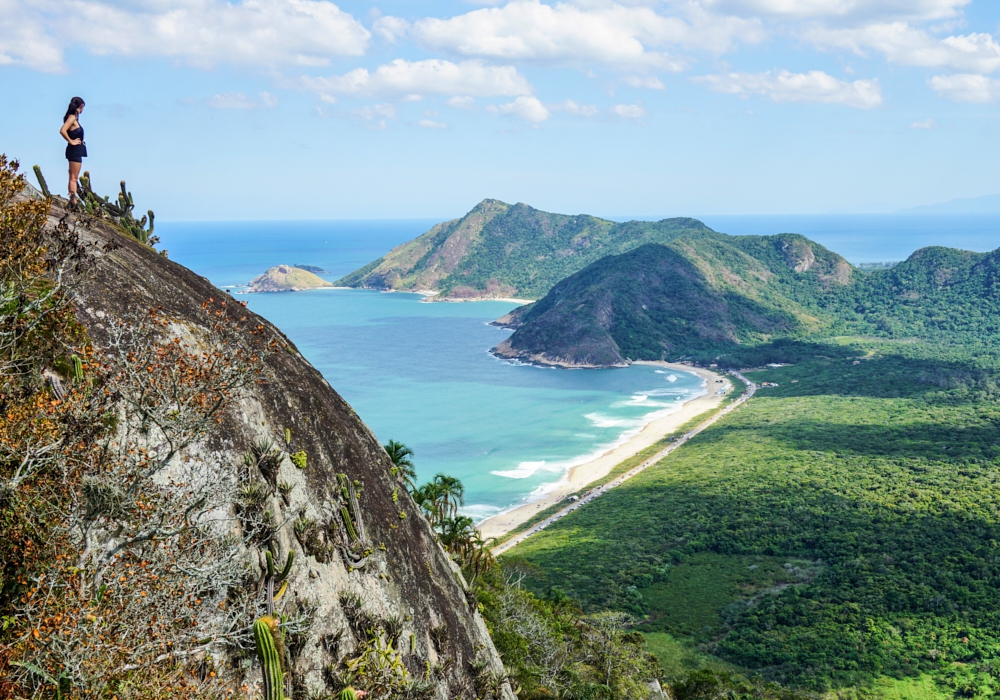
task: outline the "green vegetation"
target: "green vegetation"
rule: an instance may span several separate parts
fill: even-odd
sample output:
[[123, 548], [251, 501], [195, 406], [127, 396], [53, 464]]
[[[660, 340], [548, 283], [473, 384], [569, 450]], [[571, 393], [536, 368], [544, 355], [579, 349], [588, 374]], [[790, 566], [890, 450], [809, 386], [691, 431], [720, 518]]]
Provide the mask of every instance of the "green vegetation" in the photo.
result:
[[559, 280], [606, 256], [622, 253], [649, 242], [667, 242], [683, 234], [708, 230], [702, 223], [692, 219], [673, 219], [656, 222], [631, 222], [620, 224], [586, 215], [570, 216], [542, 212], [523, 204], [510, 205], [496, 200], [484, 200], [463, 218], [439, 224], [426, 233], [338, 281], [337, 285], [382, 289], [439, 291], [443, 298], [541, 297]]
[[[1000, 615], [995, 594], [1000, 577], [1000, 492], [997, 487], [1000, 452], [1000, 411], [995, 377], [1000, 361], [977, 346], [841, 337], [822, 343], [786, 342], [786, 350], [798, 358], [797, 365], [752, 372], [751, 379], [777, 383], [652, 468], [526, 541], [504, 558], [505, 566], [520, 565], [530, 572], [524, 583], [539, 596], [577, 599], [585, 611], [620, 610], [636, 616], [678, 689], [685, 681], [675, 679], [710, 655], [715, 670], [737, 669], [766, 681], [813, 691], [855, 687], [883, 697], [983, 697], [994, 694], [1000, 667]], [[962, 320], [965, 328], [976, 329], [975, 317]]]

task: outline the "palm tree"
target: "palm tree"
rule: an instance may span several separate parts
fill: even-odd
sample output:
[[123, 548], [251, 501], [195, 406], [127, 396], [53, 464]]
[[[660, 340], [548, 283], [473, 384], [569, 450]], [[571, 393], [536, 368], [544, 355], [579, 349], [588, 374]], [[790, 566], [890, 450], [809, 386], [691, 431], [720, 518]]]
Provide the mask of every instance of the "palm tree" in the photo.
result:
[[416, 480], [417, 476], [414, 463], [410, 458], [414, 455], [414, 451], [404, 444], [390, 439], [384, 447], [393, 464], [398, 471], [398, 474], [412, 493], [416, 488]]
[[455, 517], [459, 506], [464, 504], [464, 487], [462, 483], [459, 479], [438, 473], [434, 478], [433, 483], [437, 486], [440, 491], [440, 496], [443, 502], [442, 505], [443, 517]]
[[497, 544], [497, 538], [493, 537], [484, 540], [480, 532], [476, 530], [470, 541], [469, 546], [471, 553], [468, 558], [469, 560], [469, 565], [473, 572], [473, 578], [477, 577], [482, 573], [488, 570], [495, 564], [495, 560], [492, 554], [492, 548]]
[[448, 552], [459, 554], [463, 559], [467, 557], [471, 543], [476, 534], [473, 520], [465, 515], [443, 520], [441, 524], [441, 542]]
[[444, 518], [444, 503], [442, 495], [442, 490], [438, 484], [434, 482], [430, 482], [424, 484], [412, 491], [414, 500], [422, 510], [432, 526], [437, 527]]

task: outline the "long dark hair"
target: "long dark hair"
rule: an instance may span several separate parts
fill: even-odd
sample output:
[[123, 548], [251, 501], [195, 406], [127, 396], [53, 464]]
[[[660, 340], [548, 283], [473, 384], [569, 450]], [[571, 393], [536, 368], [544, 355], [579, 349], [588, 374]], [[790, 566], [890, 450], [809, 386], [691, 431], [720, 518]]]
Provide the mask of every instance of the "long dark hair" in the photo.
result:
[[64, 116], [64, 122], [70, 118], [70, 116], [75, 116], [81, 107], [85, 106], [84, 100], [80, 97], [73, 97], [70, 102], [65, 115]]

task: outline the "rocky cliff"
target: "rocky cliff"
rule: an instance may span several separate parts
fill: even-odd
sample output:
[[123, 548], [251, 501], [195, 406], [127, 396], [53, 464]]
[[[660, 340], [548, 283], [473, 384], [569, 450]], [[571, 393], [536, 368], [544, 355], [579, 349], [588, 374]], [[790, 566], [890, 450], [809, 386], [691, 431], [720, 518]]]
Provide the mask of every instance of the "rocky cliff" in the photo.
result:
[[[263, 439], [281, 447], [277, 473], [263, 476], [287, 488], [269, 495], [265, 505], [277, 516], [280, 550], [296, 552], [287, 592], [278, 603], [278, 612], [309, 609], [309, 626], [290, 653], [294, 697], [319, 696], [339, 689], [331, 670], [360, 646], [365, 621], [393, 626], [401, 660], [411, 676], [431, 686], [412, 697], [474, 698], [477, 673], [502, 671], [502, 665], [459, 570], [436, 541], [434, 533], [391, 468], [387, 454], [362, 420], [274, 325], [252, 313], [205, 279], [101, 222], [83, 220], [54, 199], [49, 222], [67, 218], [90, 251], [91, 263], [73, 283], [77, 315], [97, 349], [105, 343], [114, 324], [155, 308], [177, 333], [193, 338], [201, 337], [216, 320], [212, 307], [231, 317], [249, 316], [249, 325], [274, 342], [274, 351], [265, 357], [263, 379], [226, 410], [210, 440], [198, 450], [188, 450], [182, 459], [237, 466], [253, 442]], [[349, 551], [339, 508], [347, 488], [340, 475], [357, 488], [358, 515], [371, 546], [362, 559]], [[242, 662], [217, 666], [259, 698], [260, 667], [244, 654]], [[251, 552], [259, 573], [263, 567], [263, 552]], [[514, 698], [507, 685], [502, 695]]]

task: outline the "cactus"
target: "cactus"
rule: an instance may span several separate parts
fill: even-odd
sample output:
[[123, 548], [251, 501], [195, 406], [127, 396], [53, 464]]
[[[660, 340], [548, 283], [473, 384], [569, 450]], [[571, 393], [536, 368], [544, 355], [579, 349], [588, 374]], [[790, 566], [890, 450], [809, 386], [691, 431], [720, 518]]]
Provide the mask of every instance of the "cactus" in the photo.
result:
[[296, 467], [300, 469], [305, 469], [307, 464], [307, 456], [305, 452], [300, 450], [290, 455], [291, 460]]
[[264, 700], [284, 700], [282, 664], [275, 638], [280, 638], [280, 631], [274, 618], [268, 616], [256, 620], [254, 624], [254, 634], [258, 656], [261, 662], [264, 688]]
[[291, 443], [291, 438], [292, 434], [290, 428], [285, 428], [285, 439], [286, 445], [290, 445]]
[[[273, 617], [274, 611], [274, 601], [276, 597], [274, 593], [274, 584], [285, 582], [290, 572], [294, 559], [294, 551], [289, 551], [284, 568], [279, 573], [276, 568], [274, 558], [270, 550], [265, 551], [266, 567], [266, 586], [268, 615]], [[283, 586], [278, 597], [284, 592], [285, 586]]]
[[34, 164], [33, 168], [36, 178], [37, 179], [42, 193], [47, 199], [51, 198], [51, 195], [44, 177], [39, 166]]
[[346, 507], [341, 507], [340, 512], [348, 534], [349, 538], [352, 543], [358, 541], [358, 536], [348, 510]]
[[153, 235], [154, 227], [154, 213], [150, 210], [140, 220], [136, 220], [132, 213], [135, 207], [133, 196], [127, 189], [125, 181], [121, 181], [117, 202], [111, 202], [108, 197], [101, 197], [92, 190], [89, 172], [85, 171], [79, 180], [79, 188], [78, 192], [82, 209], [88, 214], [107, 219], [120, 228], [123, 232], [137, 241], [150, 247], [155, 246], [159, 239]]
[[78, 382], [83, 381], [83, 367], [82, 360], [78, 355], [73, 355], [71, 358], [73, 366], [73, 371], [74, 379]]
[[337, 700], [357, 700], [356, 690], [349, 686], [340, 691], [337, 697]]

